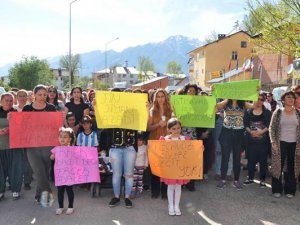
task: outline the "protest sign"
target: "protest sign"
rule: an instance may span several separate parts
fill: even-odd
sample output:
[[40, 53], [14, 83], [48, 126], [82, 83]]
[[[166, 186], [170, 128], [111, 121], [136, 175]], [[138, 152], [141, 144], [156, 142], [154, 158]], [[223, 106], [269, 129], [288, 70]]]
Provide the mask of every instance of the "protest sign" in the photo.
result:
[[152, 173], [158, 176], [163, 178], [174, 179], [203, 179], [203, 145], [202, 141], [198, 140], [197, 141], [193, 140], [179, 141], [181, 140], [166, 140], [162, 141], [158, 140], [148, 140], [148, 155]]
[[[9, 149], [9, 134], [5, 135], [0, 135], [0, 150]], [[6, 128], [9, 127], [9, 123], [7, 119], [5, 118], [0, 118], [0, 129]]]
[[100, 183], [100, 178], [98, 156], [97, 148], [93, 147], [69, 146], [58, 146], [51, 150], [51, 151], [55, 156], [54, 172], [55, 176], [55, 186], [70, 185], [85, 183]]
[[23, 148], [38, 147], [55, 146], [59, 145], [58, 140], [59, 128], [63, 126], [63, 120], [61, 112], [12, 112], [10, 115], [9, 128], [10, 144], [10, 148]]
[[173, 106], [176, 117], [179, 119], [183, 127], [194, 127], [211, 128], [215, 128], [215, 114], [216, 98], [212, 96], [199, 96], [177, 95], [171, 95], [171, 102]]
[[96, 116], [97, 124], [98, 128], [119, 128], [130, 129], [135, 130], [146, 131], [147, 124], [148, 118], [148, 112], [146, 106], [148, 100], [146, 94], [130, 93], [117, 92], [97, 91], [96, 94]]
[[258, 99], [258, 88], [260, 85], [260, 80], [257, 79], [255, 80], [240, 81], [214, 84], [214, 89], [213, 94], [216, 98], [229, 99], [238, 100], [242, 100], [257, 101]]

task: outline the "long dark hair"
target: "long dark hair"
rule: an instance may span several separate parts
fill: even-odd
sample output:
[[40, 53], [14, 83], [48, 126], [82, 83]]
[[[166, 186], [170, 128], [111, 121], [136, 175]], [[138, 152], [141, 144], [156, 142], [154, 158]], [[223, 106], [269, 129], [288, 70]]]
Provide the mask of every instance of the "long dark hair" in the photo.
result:
[[[237, 100], [237, 104], [239, 108], [244, 109], [245, 107], [245, 101], [241, 100]], [[233, 100], [231, 99], [229, 99], [227, 104], [226, 107], [232, 107], [233, 103]]]
[[47, 93], [48, 91], [46, 100], [49, 104], [50, 103], [49, 100], [50, 102], [49, 94], [49, 90], [52, 89], [55, 91], [56, 96], [55, 96], [53, 104], [56, 106], [58, 105], [58, 90], [53, 86], [49, 86], [47, 89]]
[[[81, 94], [83, 93], [81, 92], [83, 92], [81, 87], [74, 87], [71, 89], [70, 96], [71, 94], [70, 102], [74, 103], [74, 100], [73, 93], [75, 89], [79, 89]], [[82, 96], [81, 95], [80, 100], [81, 104], [84, 103], [84, 100]]]

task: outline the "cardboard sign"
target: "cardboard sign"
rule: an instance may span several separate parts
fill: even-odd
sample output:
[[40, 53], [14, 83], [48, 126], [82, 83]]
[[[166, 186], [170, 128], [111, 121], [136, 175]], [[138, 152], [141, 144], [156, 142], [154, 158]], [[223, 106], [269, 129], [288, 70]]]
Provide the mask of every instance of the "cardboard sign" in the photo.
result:
[[258, 88], [260, 85], [260, 80], [248, 80], [246, 81], [240, 81], [224, 83], [214, 84], [214, 89], [213, 94], [216, 98], [229, 99], [238, 100], [242, 100], [257, 101], [258, 99]]
[[[5, 135], [0, 135], [0, 150], [10, 149], [9, 148], [9, 134]], [[0, 118], [0, 129], [9, 127], [9, 121], [5, 118]]]
[[174, 179], [203, 179], [203, 145], [202, 141], [188, 140], [184, 141], [176, 140], [148, 140], [148, 155], [152, 173], [158, 176], [163, 178]]
[[63, 126], [63, 120], [61, 112], [12, 112], [10, 115], [9, 128], [10, 144], [10, 148], [23, 148], [38, 147], [55, 146], [59, 145], [58, 138], [59, 128]]
[[122, 128], [135, 130], [146, 131], [147, 124], [148, 118], [148, 112], [146, 107], [147, 99], [147, 94], [128, 93], [118, 92], [96, 91], [96, 107], [95, 112], [97, 123], [98, 128]]
[[100, 178], [98, 156], [97, 148], [93, 147], [69, 146], [68, 147], [64, 146], [58, 146], [51, 150], [52, 153], [55, 154], [55, 163], [54, 167], [55, 181], [55, 186], [70, 185], [85, 183], [89, 183], [93, 182], [98, 183], [100, 182]]
[[183, 127], [194, 127], [211, 128], [215, 128], [215, 114], [216, 98], [212, 96], [199, 96], [177, 95], [171, 95], [171, 102], [173, 106], [176, 117], [181, 121]]

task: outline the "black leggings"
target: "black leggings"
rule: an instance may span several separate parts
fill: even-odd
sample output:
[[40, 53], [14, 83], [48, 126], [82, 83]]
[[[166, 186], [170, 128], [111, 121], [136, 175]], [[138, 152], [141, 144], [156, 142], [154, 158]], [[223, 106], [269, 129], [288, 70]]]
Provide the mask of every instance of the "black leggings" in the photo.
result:
[[68, 199], [69, 203], [68, 208], [73, 208], [74, 198], [73, 186], [58, 186], [57, 188], [58, 192], [58, 194], [57, 192], [58, 198], [59, 208], [64, 208], [64, 194], [65, 190], [66, 190], [68, 197]]

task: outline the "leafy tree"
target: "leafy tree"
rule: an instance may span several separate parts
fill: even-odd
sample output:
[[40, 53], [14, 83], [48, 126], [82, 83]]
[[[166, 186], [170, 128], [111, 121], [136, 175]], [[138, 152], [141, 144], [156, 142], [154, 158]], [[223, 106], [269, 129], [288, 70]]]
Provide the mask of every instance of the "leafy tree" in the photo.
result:
[[167, 64], [166, 73], [177, 75], [180, 74], [184, 73], [182, 71], [182, 68], [180, 64], [179, 64], [175, 61], [171, 61]]
[[258, 34], [258, 38], [254, 39], [255, 44], [263, 49], [267, 52], [280, 52], [286, 55], [293, 57], [299, 56], [300, 50], [299, 39], [300, 41], [300, 4], [299, 0], [277, 0], [273, 1], [267, 0], [247, 0], [247, 6], [248, 14], [245, 18], [243, 22], [244, 25], [250, 33], [254, 34]]
[[2, 87], [7, 91], [9, 91], [10, 90], [10, 86], [6, 83], [5, 84], [4, 77], [1, 77], [0, 82], [0, 87]]
[[105, 89], [110, 88], [110, 84], [102, 82], [98, 80], [97, 80], [93, 82], [93, 88], [100, 90], [101, 90]]
[[[138, 69], [140, 72], [139, 76], [139, 80], [144, 81], [146, 76], [149, 80], [149, 77], [147, 73], [149, 72], [147, 71], [155, 71], [155, 67], [151, 59], [150, 58], [150, 57], [143, 56], [139, 56], [138, 61]], [[144, 71], [145, 75], [142, 74]]]
[[14, 87], [21, 88], [29, 90], [32, 90], [37, 84], [41, 84], [48, 85], [53, 84], [54, 80], [54, 74], [52, 73], [46, 60], [41, 60], [34, 56], [30, 56], [32, 57], [23, 57], [20, 62], [16, 63], [9, 71], [9, 77], [10, 81], [9, 85]]
[[91, 77], [86, 76], [80, 77], [78, 83], [75, 84], [85, 90], [85, 88], [86, 90], [91, 82], [92, 84], [92, 80], [93, 81]]
[[71, 55], [71, 66], [70, 64], [69, 55], [64, 55], [60, 58], [59, 63], [60, 67], [67, 69], [69, 71], [71, 71], [71, 77], [70, 75], [71, 81], [71, 87], [73, 87], [74, 81], [74, 74], [77, 69], [81, 68], [81, 59], [79, 54], [74, 54], [76, 55]]

